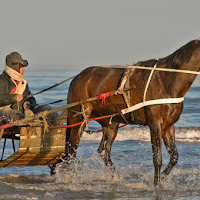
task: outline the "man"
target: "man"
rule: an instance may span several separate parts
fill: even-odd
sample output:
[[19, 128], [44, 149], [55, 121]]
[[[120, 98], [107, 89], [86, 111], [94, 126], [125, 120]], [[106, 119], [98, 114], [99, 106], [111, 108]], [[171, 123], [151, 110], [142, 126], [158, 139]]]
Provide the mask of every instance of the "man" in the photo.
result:
[[24, 71], [26, 66], [27, 68], [28, 64], [27, 60], [23, 60], [20, 54], [16, 52], [14, 52], [6, 56], [6, 64], [5, 69], [1, 75], [0, 76], [0, 123], [1, 125], [13, 121], [17, 120], [22, 119], [25, 117], [24, 112], [25, 110], [29, 109], [36, 113], [40, 112], [41, 111], [48, 110], [51, 108], [48, 106], [42, 106], [35, 109], [34, 109], [36, 105], [36, 101], [34, 97], [27, 98], [27, 96], [31, 94], [26, 80], [23, 79]]

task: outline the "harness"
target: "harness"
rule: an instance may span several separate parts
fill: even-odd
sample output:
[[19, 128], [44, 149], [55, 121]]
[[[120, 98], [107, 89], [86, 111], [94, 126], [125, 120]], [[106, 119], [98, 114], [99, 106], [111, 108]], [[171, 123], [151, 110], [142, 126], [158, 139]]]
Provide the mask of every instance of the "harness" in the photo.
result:
[[156, 69], [157, 63], [156, 63], [152, 69], [146, 84], [143, 97], [143, 102], [133, 105], [131, 104], [130, 99], [130, 91], [124, 92], [124, 89], [128, 87], [129, 87], [129, 79], [130, 77], [133, 73], [135, 69], [133, 65], [133, 68], [125, 68], [124, 74], [122, 76], [120, 85], [118, 89], [119, 92], [118, 93], [123, 95], [125, 101], [127, 106], [127, 108], [121, 110], [121, 112], [123, 115], [129, 113], [131, 114], [131, 120], [134, 121], [133, 112], [134, 111], [146, 106], [163, 104], [180, 103], [184, 101], [184, 97], [176, 98], [168, 98], [162, 99], [150, 100], [146, 101], [146, 96], [149, 85], [153, 74]]
[[[122, 94], [125, 102], [128, 108], [132, 107], [132, 104], [130, 100], [130, 90], [127, 90], [125, 93], [125, 89], [129, 88], [130, 87], [130, 83], [129, 79], [132, 74], [133, 74], [135, 69], [131, 69], [125, 68], [124, 72], [121, 78], [120, 84], [117, 91], [118, 91], [118, 94]], [[133, 112], [130, 113], [131, 117], [131, 121], [134, 121], [134, 117]], [[125, 121], [127, 122], [126, 118]], [[122, 117], [125, 118], [125, 116]], [[122, 114], [124, 114], [123, 112]]]

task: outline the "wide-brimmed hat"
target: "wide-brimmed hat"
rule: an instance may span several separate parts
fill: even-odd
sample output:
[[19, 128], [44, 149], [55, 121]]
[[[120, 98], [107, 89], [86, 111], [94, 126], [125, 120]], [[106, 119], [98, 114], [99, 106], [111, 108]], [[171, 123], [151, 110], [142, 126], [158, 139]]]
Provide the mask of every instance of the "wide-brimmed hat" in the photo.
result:
[[26, 67], [28, 66], [28, 62], [27, 60], [23, 60], [21, 56], [18, 52], [12, 52], [12, 53], [6, 56], [6, 65], [11, 68], [19, 72], [20, 72], [20, 68], [22, 67]]

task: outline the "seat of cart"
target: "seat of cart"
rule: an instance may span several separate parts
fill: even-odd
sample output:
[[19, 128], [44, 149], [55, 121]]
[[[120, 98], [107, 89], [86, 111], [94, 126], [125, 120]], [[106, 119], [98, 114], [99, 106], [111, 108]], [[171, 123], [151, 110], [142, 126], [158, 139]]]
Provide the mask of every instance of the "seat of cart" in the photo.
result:
[[[50, 165], [56, 163], [61, 157], [65, 151], [65, 129], [59, 129], [45, 130], [43, 123], [40, 121], [36, 122], [12, 127], [4, 129], [1, 129], [1, 137], [4, 138], [4, 143], [2, 151], [2, 158], [0, 161], [0, 167], [11, 167], [16, 166], [18, 167], [23, 166], [46, 165]], [[10, 138], [12, 141], [14, 153], [5, 159], [3, 159], [4, 150], [6, 150], [6, 141]], [[19, 150], [15, 152], [15, 140], [19, 140]]]

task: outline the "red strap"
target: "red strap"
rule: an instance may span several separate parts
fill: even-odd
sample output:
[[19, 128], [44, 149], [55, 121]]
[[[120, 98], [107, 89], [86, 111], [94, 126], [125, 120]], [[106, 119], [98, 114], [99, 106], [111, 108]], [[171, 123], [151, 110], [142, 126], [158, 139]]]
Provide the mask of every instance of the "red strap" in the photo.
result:
[[111, 92], [106, 92], [108, 93], [103, 93], [98, 95], [98, 99], [101, 99], [102, 101], [101, 105], [100, 108], [104, 102], [105, 104], [105, 99], [111, 96]]
[[[73, 124], [64, 126], [49, 126], [48, 129], [53, 129], [64, 128], [68, 128], [80, 125], [81, 124], [85, 122], [83, 121]], [[87, 122], [93, 121], [101, 119], [109, 118], [111, 116], [109, 115], [105, 115], [107, 116], [103, 116], [92, 118], [93, 119], [88, 119]]]
[[[117, 128], [122, 128], [128, 125], [129, 124], [125, 124], [120, 126]], [[97, 132], [102, 132], [104, 130], [97, 130]]]
[[6, 124], [0, 126], [0, 130], [3, 129], [10, 128], [8, 127], [13, 127], [14, 126], [14, 122]]

